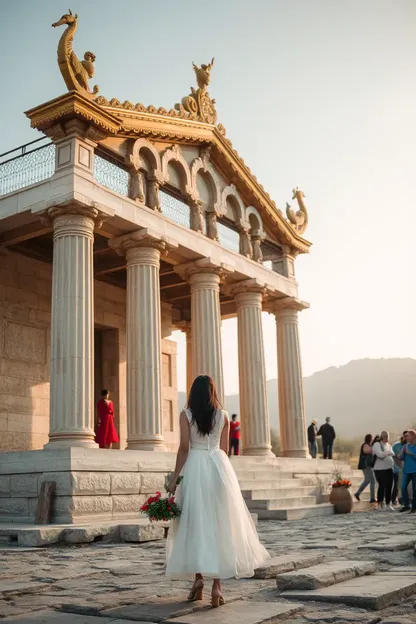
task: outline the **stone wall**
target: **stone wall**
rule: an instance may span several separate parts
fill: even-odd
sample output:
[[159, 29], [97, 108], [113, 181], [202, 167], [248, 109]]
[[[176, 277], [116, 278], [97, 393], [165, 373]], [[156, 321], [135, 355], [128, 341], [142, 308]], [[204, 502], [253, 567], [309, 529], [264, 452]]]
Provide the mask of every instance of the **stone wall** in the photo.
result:
[[[51, 292], [52, 266], [11, 252], [0, 256], [0, 451], [11, 451], [41, 449], [48, 440], [49, 424], [49, 373]], [[95, 376], [101, 379], [102, 386], [110, 389], [114, 403], [116, 424], [120, 437], [120, 448], [125, 449], [127, 434], [126, 395], [126, 361], [125, 290], [99, 281], [95, 281], [95, 325], [101, 336], [101, 359]], [[173, 450], [177, 446], [178, 432], [178, 418], [176, 372], [176, 343], [164, 338], [162, 345], [163, 358], [164, 424], [168, 447]], [[101, 388], [95, 387], [95, 394], [98, 401]]]
[[23, 453], [4, 453], [0, 467], [0, 522], [16, 522], [29, 523], [34, 521], [40, 489], [43, 481], [54, 481], [56, 485], [56, 494], [53, 505], [52, 523], [79, 523], [85, 521], [95, 521], [135, 518], [141, 517], [140, 507], [149, 496], [159, 490], [163, 492], [166, 475], [174, 467], [175, 455], [170, 453], [151, 453], [144, 451], [97, 450], [74, 448], [55, 451], [35, 451]]

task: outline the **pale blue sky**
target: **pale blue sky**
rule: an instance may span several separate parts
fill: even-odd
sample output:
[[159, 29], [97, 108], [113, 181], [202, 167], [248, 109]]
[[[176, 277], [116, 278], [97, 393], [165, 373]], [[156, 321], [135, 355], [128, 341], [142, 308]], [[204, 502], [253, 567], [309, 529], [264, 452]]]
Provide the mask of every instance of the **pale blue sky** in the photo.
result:
[[[149, 2], [142, 0], [79, 0], [70, 8], [79, 14], [79, 27], [74, 46], [80, 56], [87, 49], [97, 54], [95, 80], [104, 96], [169, 107], [186, 95], [194, 79], [191, 62], [204, 63], [216, 56], [209, 93], [216, 98], [220, 122], [226, 127], [229, 138], [282, 210], [296, 184], [305, 192], [311, 222], [305, 236], [314, 243], [310, 254], [296, 261], [301, 298], [311, 302], [311, 310], [301, 313], [301, 344], [305, 374], [362, 357], [416, 357], [415, 305], [416, 301], [415, 193], [416, 167], [416, 2], [412, 0], [185, 0]], [[0, 50], [2, 57], [1, 140], [0, 152], [37, 137], [22, 112], [66, 91], [56, 63], [56, 47], [60, 33], [49, 26], [68, 10], [68, 0], [0, 1]], [[238, 387], [236, 322], [227, 320], [224, 340], [226, 393], [235, 392]], [[274, 319], [265, 315], [267, 377], [276, 377]], [[179, 381], [182, 387], [184, 376], [184, 352], [180, 345]]]

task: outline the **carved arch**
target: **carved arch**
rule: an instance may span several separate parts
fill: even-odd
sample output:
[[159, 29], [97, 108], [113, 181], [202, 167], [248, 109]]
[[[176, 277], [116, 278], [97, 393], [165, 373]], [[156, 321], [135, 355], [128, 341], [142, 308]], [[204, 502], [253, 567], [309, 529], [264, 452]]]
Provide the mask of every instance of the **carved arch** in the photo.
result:
[[197, 178], [198, 174], [201, 170], [209, 176], [211, 188], [214, 196], [212, 210], [221, 214], [222, 214], [221, 193], [213, 167], [202, 157], [198, 157], [191, 163], [191, 181], [194, 192], [197, 199], [200, 199], [200, 195], [197, 186]]
[[221, 213], [223, 216], [226, 212], [226, 201], [229, 196], [231, 196], [235, 199], [235, 203], [237, 207], [236, 224], [240, 225], [241, 223], [245, 222], [245, 207], [234, 185], [231, 185], [226, 187], [222, 190], [220, 203], [221, 207]]
[[[252, 206], [246, 207], [246, 220], [250, 225], [252, 229], [252, 234], [264, 236], [264, 233], [262, 219], [257, 209]], [[252, 222], [257, 220], [257, 228], [253, 228]], [[251, 219], [250, 217], [255, 217]]]
[[186, 182], [183, 191], [188, 195], [190, 199], [196, 200], [195, 194], [193, 188], [191, 178], [191, 173], [188, 165], [177, 144], [170, 148], [169, 148], [163, 153], [161, 161], [161, 171], [162, 183], [166, 184], [169, 180], [168, 166], [170, 161], [172, 160], [179, 163], [182, 167]]
[[147, 151], [151, 156], [154, 176], [155, 175], [159, 177], [162, 172], [160, 154], [151, 142], [144, 138], [138, 138], [134, 142], [128, 155], [128, 164], [132, 165], [137, 169], [145, 169], [145, 164], [140, 154], [142, 150]]

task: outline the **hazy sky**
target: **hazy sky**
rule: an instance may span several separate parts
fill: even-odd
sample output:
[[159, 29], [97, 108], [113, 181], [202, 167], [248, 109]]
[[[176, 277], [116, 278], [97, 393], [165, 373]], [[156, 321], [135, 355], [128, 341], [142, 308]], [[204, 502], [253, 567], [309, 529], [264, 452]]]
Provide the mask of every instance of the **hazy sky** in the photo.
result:
[[[416, 357], [415, 305], [416, 301], [415, 188], [416, 180], [416, 0], [161, 0], [154, 2], [139, 0], [79, 0], [70, 8], [80, 16], [74, 47], [80, 57], [88, 49], [97, 54], [95, 80], [104, 96], [170, 108], [195, 82], [191, 62], [204, 63], [216, 56], [209, 93], [216, 98], [219, 117], [235, 147], [282, 210], [294, 186], [299, 186], [306, 195], [310, 224], [305, 236], [314, 243], [310, 254], [296, 261], [301, 297], [312, 305], [299, 317], [304, 374], [364, 357]], [[53, 30], [50, 25], [68, 10], [68, 0], [0, 0], [0, 50], [2, 58], [0, 114], [1, 152], [37, 137], [22, 112], [66, 91], [56, 63], [56, 46], [63, 29]], [[236, 321], [226, 321], [223, 326], [226, 393], [236, 392], [238, 384]], [[275, 319], [265, 315], [264, 323], [268, 378], [276, 377]], [[179, 360], [179, 385], [184, 384], [184, 350], [180, 337]]]

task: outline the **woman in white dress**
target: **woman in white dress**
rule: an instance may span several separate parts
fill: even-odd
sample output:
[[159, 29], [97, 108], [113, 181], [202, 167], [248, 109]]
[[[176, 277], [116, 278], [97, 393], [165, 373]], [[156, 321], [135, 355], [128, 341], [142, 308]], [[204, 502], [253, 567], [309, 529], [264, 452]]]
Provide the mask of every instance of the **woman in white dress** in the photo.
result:
[[[229, 440], [229, 422], [227, 412], [221, 409], [214, 382], [209, 376], [203, 375], [195, 379], [191, 388], [186, 409], [180, 414], [180, 445], [178, 450], [175, 470], [168, 488], [172, 494], [176, 492], [176, 500], [181, 510], [181, 517], [171, 523], [167, 543], [167, 563], [166, 576], [180, 580], [195, 575], [195, 580], [187, 600], [202, 600], [205, 576], [213, 579], [211, 603], [214, 608], [224, 604], [220, 578], [252, 577], [256, 569], [270, 556], [259, 541], [253, 521], [243, 499], [235, 473], [227, 455]], [[183, 470], [183, 479], [176, 491], [176, 483]]]

